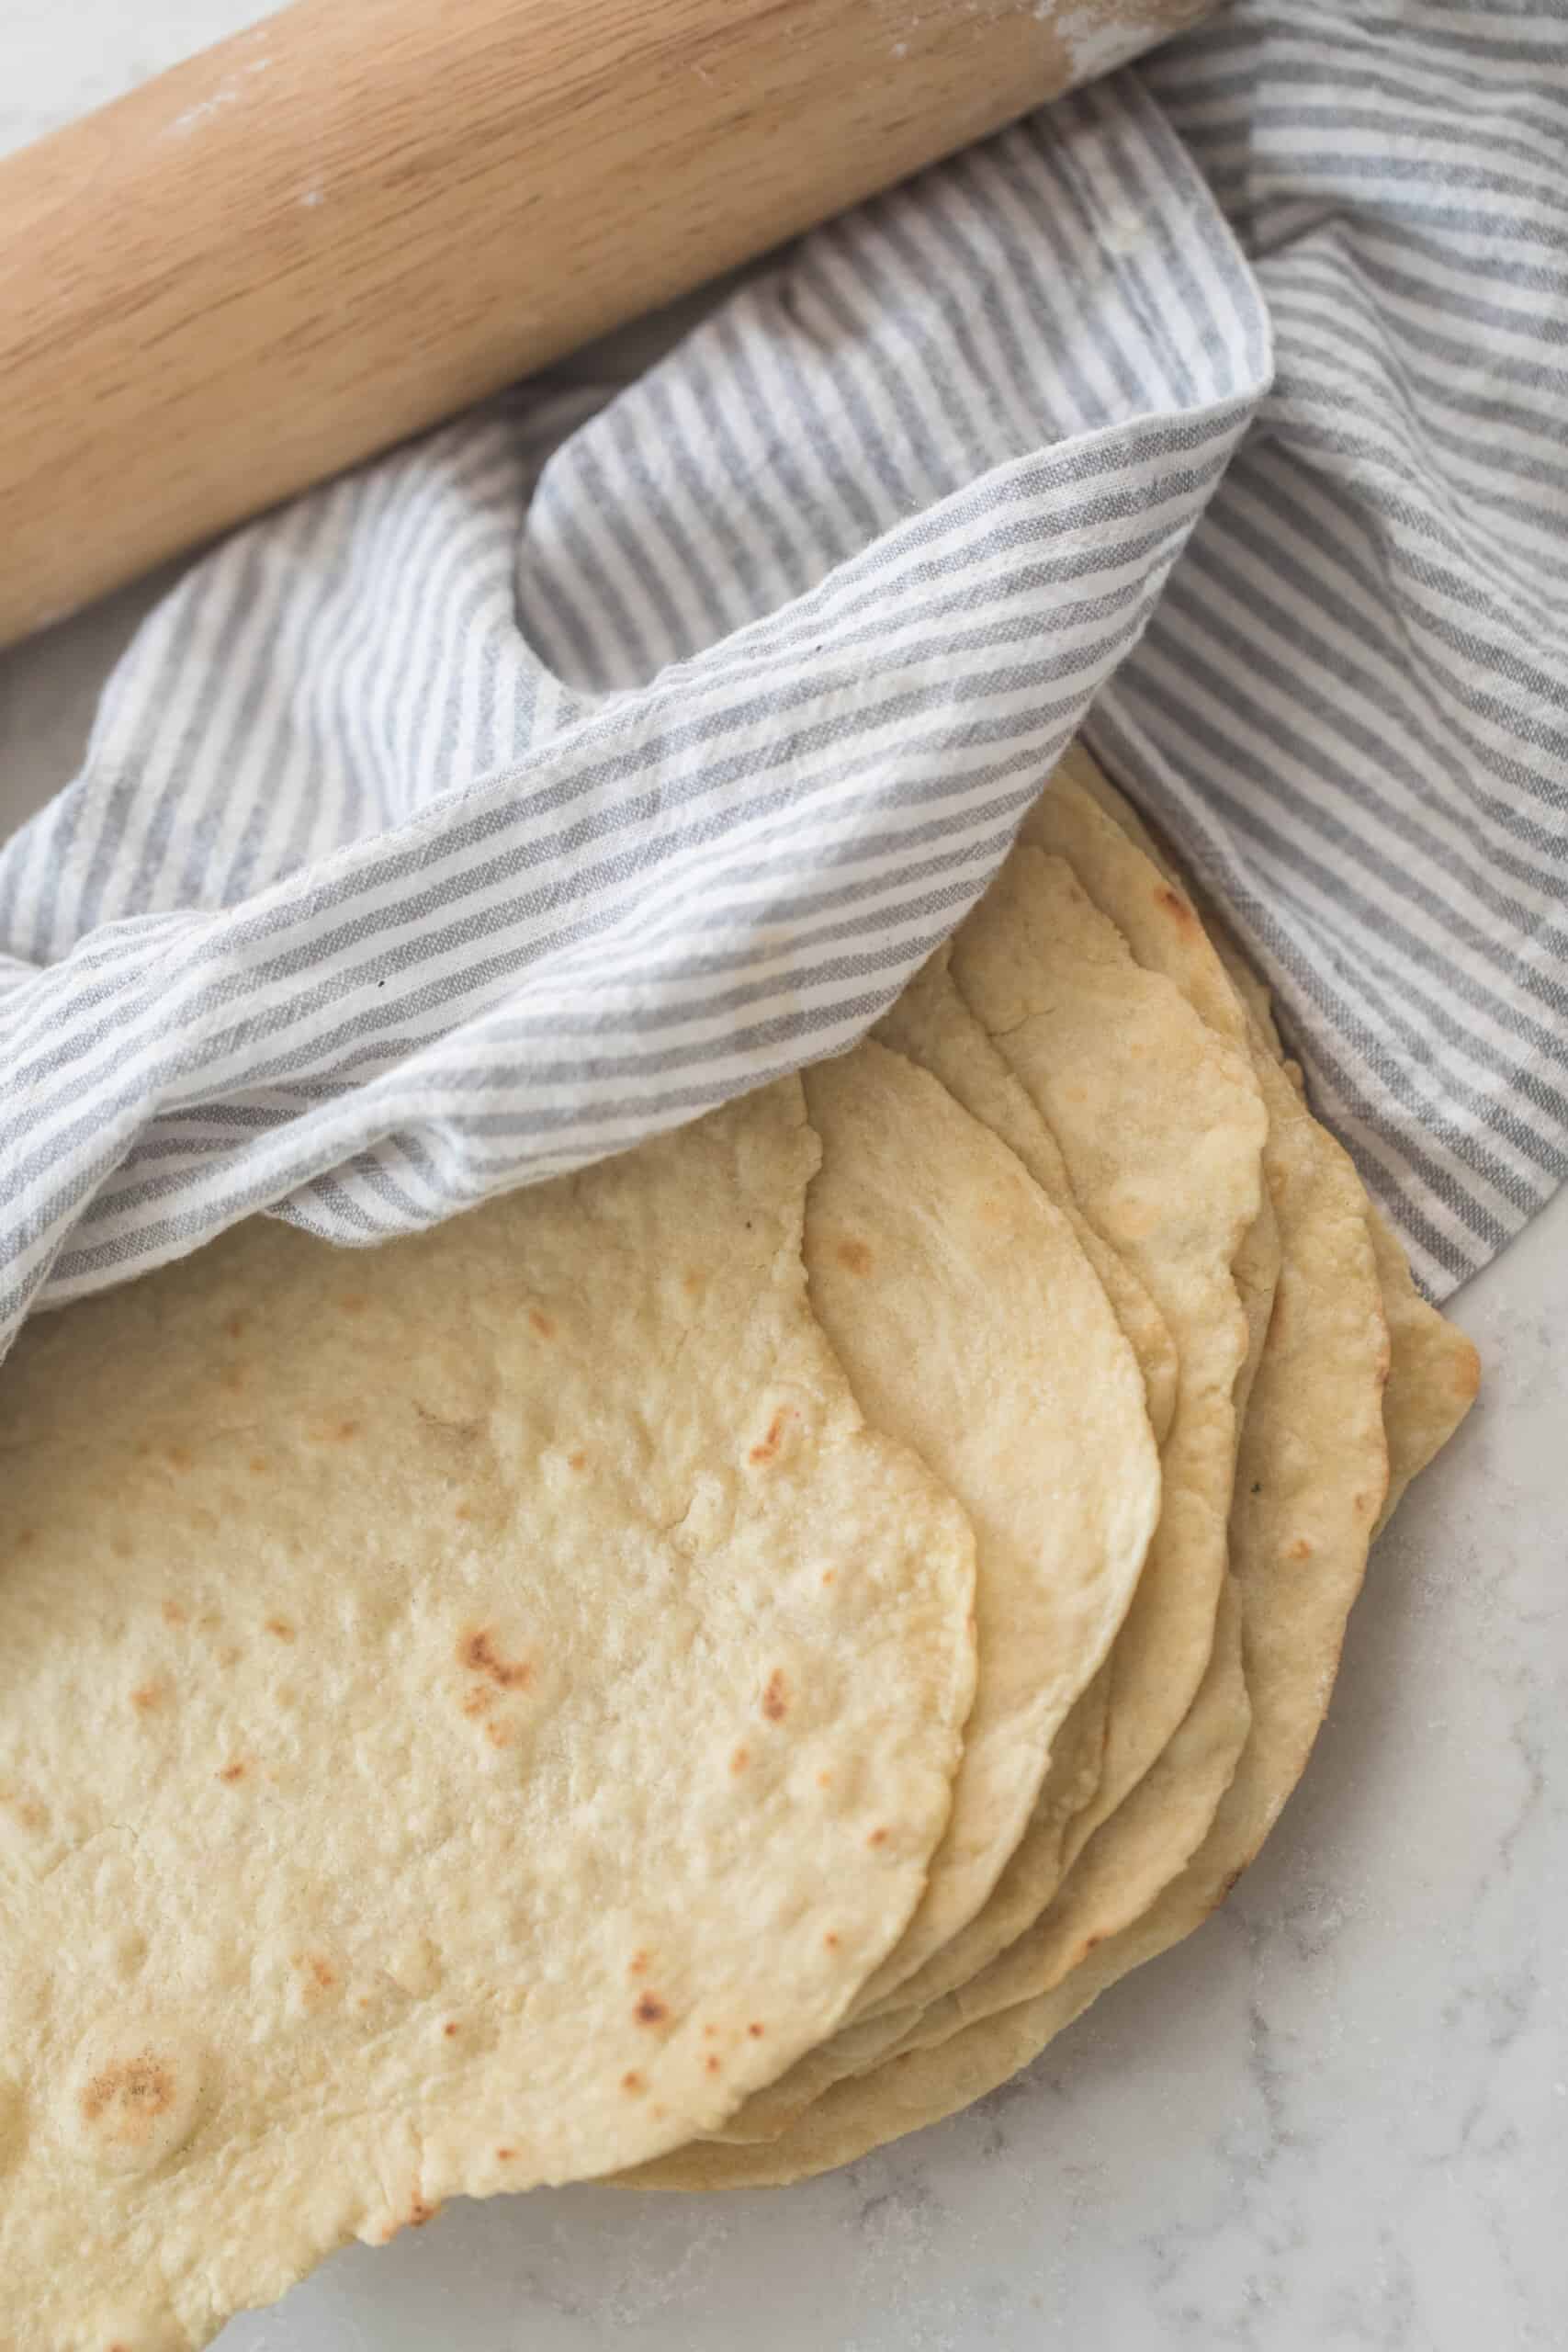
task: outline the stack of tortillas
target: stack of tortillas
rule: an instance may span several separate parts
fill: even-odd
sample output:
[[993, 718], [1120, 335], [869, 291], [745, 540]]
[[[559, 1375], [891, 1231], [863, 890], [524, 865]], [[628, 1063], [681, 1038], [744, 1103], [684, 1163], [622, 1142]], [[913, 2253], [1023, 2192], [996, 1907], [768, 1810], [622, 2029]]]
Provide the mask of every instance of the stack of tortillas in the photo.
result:
[[1198, 1925], [1256, 1852], [1307, 1759], [1374, 1530], [1473, 1396], [1474, 1353], [1423, 1301], [1343, 1151], [1310, 1116], [1261, 995], [1080, 753], [1037, 804], [996, 887], [866, 1045], [628, 1154], [363, 1257], [260, 1220], [166, 1272], [34, 1321], [0, 1374], [6, 1484], [0, 1561], [0, 2341], [12, 2352], [156, 2352], [204, 2343], [234, 2309], [275, 2297], [335, 2244], [423, 2222], [443, 2197], [615, 2174], [640, 2185], [703, 2188], [792, 2181], [951, 2112], [1025, 2064], [1108, 1984]]

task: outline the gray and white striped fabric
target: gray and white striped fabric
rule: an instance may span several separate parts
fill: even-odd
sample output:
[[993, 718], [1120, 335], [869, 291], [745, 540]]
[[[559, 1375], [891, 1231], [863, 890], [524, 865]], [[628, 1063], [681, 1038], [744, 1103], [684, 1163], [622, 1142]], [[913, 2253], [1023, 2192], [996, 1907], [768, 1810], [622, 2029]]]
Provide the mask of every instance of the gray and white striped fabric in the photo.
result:
[[854, 1038], [982, 890], [1058, 752], [1083, 720], [1109, 764], [1179, 841], [1267, 967], [1314, 1084], [1440, 1294], [1502, 1244], [1563, 1172], [1567, 602], [1568, 30], [1524, 14], [1252, 6], [809, 239], [618, 394], [536, 386], [269, 517], [201, 562], [144, 627], [109, 686], [79, 781], [0, 853], [0, 1336], [28, 1310], [149, 1268], [258, 1207], [363, 1244], [589, 1160]]
[[1219, 497], [1212, 503], [1135, 658], [1118, 676], [1091, 729], [1108, 765], [1128, 778], [1224, 902], [1274, 985], [1321, 1109], [1396, 1218], [1426, 1283], [1439, 1296], [1493, 1256], [1568, 1174], [1568, 8], [1429, 1], [1400, 6], [1273, 1], [1224, 17], [1152, 63], [1147, 81], [1198, 161], [1250, 256], [1275, 330], [1276, 379]]

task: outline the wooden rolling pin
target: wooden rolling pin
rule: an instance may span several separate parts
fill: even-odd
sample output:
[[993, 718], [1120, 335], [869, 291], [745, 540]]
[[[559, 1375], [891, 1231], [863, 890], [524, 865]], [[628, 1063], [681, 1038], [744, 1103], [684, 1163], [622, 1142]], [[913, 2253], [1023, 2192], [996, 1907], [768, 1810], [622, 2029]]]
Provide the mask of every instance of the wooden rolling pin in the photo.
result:
[[396, 440], [964, 144], [1203, 10], [1200, 0], [304, 0], [0, 164], [0, 644], [49, 622], [160, 560]]

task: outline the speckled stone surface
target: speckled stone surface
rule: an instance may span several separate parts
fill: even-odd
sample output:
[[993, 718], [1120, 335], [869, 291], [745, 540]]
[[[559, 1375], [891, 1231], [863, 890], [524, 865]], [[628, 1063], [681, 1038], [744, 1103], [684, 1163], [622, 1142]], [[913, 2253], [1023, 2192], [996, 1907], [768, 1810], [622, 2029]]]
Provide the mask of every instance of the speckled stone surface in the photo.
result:
[[[1457, 1444], [1417, 1489], [1376, 1552], [1328, 1724], [1303, 1788], [1227, 1908], [1183, 1948], [1121, 1985], [1027, 2075], [970, 2113], [840, 2175], [790, 2192], [687, 2200], [581, 2189], [449, 2209], [435, 2226], [378, 2253], [345, 2253], [274, 2312], [234, 2323], [223, 2352], [1519, 2352], [1568, 2340], [1568, 1196], [1455, 1303], [1486, 1363], [1483, 1398]], [[0, 148], [17, 144], [257, 15], [253, 0], [12, 0], [0, 14]], [[6, 830], [71, 775], [103, 675], [149, 597], [136, 590], [0, 660], [0, 830]]]

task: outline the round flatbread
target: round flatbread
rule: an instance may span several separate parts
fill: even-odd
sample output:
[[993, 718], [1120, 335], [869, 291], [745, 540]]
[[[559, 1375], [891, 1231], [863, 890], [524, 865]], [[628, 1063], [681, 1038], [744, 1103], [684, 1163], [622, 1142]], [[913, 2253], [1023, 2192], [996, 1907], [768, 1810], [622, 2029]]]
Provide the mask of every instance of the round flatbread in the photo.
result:
[[[1383, 1527], [1410, 1483], [1453, 1435], [1478, 1394], [1481, 1362], [1472, 1341], [1416, 1291], [1405, 1252], [1373, 1199], [1364, 1198], [1390, 1342], [1390, 1371], [1382, 1402], [1389, 1453], [1388, 1489], [1376, 1532]], [[1168, 857], [1129, 802], [1108, 779], [1084, 746], [1077, 743], [1061, 764], [1051, 797], [1066, 783], [1068, 812], [1087, 796], [1157, 872], [1145, 896], [1157, 899], [1159, 882], [1170, 886], [1165, 897], [1198, 911]], [[1302, 1071], [1285, 1052], [1269, 991], [1211, 907], [1198, 927], [1252, 1021], [1253, 1041], [1287, 1076], [1300, 1099], [1306, 1099]], [[1201, 951], [1187, 960], [1190, 1001], [1224, 1034], [1235, 1035], [1232, 1011], [1208, 972]], [[1178, 924], [1188, 941], [1194, 926]]]
[[942, 1828], [973, 1687], [973, 1541], [960, 1509], [911, 1453], [868, 1427], [807, 1304], [801, 1250], [805, 1195], [818, 1153], [793, 1080], [623, 1158], [358, 1257], [258, 1220], [178, 1266], [29, 1325], [0, 1377], [7, 1499], [0, 1556], [0, 2261], [6, 2341], [18, 2352], [160, 2352], [205, 2341], [234, 2309], [276, 2296], [331, 2246], [423, 2222], [442, 2198], [601, 2174], [707, 2129], [833, 2028], [908, 1924]]
[[[1077, 1957], [1046, 1991], [965, 2022], [956, 2003], [945, 2013], [946, 2037], [838, 2083], [772, 2143], [746, 2147], [694, 2144], [632, 2177], [637, 2185], [693, 2189], [782, 2184], [832, 2167], [964, 2107], [1030, 2062], [1110, 1984], [1198, 1927], [1252, 1859], [1300, 1776], [1328, 1700], [1347, 1616], [1359, 1587], [1388, 1470], [1381, 1408], [1389, 1340], [1359, 1179], [1345, 1154], [1309, 1116], [1284, 1076], [1274, 1069], [1269, 1085], [1275, 1197], [1283, 1255], [1277, 1299], [1240, 1448], [1230, 1554], [1240, 1602], [1251, 1729], [1206, 1838], [1143, 1915]], [[1161, 1804], [1161, 1782], [1151, 1771], [1077, 1863], [1074, 1875], [1124, 1838], [1141, 1843], [1143, 1813]]]
[[1083, 1214], [1139, 1274], [1169, 1328], [1178, 1355], [1178, 1407], [1162, 1457], [1162, 1520], [1113, 1657], [1103, 1767], [1094, 1803], [1074, 1822], [1068, 1859], [1146, 1771], [1187, 1713], [1207, 1665], [1225, 1566], [1225, 1524], [1237, 1442], [1236, 1389], [1250, 1341], [1232, 1272], [1238, 1250], [1258, 1216], [1266, 1112], [1249, 1057], [1209, 1027], [1165, 975], [1141, 967], [1114, 925], [1096, 909], [1065, 861], [1021, 842], [953, 944], [953, 970], [960, 990], [1053, 1129]]
[[[1159, 1473], [1138, 1363], [1068, 1219], [1002, 1143], [907, 1057], [870, 1041], [806, 1074], [807, 1105], [824, 1153], [807, 1196], [806, 1254], [812, 1302], [871, 1420], [913, 1447], [965, 1506], [976, 1533], [977, 1683], [947, 1828], [909, 1928], [856, 2001], [856, 2014], [912, 1975], [982, 1906], [1029, 1821], [1065, 1718], [1108, 1651], [1132, 1596], [1158, 1513]], [[852, 2023], [738, 2109], [723, 2136], [766, 2137], [886, 2035]]]
[[[1217, 1035], [1166, 975], [1142, 969], [1115, 927], [1093, 906], [1064, 861], [1022, 843], [952, 945], [952, 979], [940, 958], [929, 965], [880, 1031], [960, 1087], [1028, 1153], [1111, 1259], [1126, 1263], [1135, 1283], [1127, 1330], [1144, 1329], [1160, 1361], [1159, 1339], [1174, 1334], [1178, 1355], [1174, 1417], [1162, 1449], [1163, 1506], [1143, 1577], [1104, 1675], [1065, 1724], [1057, 1756], [988, 1899], [903, 1982], [720, 2128], [726, 2142], [774, 2138], [843, 2075], [863, 2071], [902, 2044], [919, 2013], [996, 1962], [1051, 1905], [1078, 1853], [1166, 1747], [1193, 1702], [1211, 1653], [1225, 1566], [1224, 1521], [1234, 1472], [1238, 1405], [1262, 1342], [1257, 1288], [1250, 1320], [1241, 1308], [1234, 1266], [1252, 1238], [1265, 1236], [1257, 1271], [1272, 1294], [1273, 1217], [1260, 1218], [1264, 1104], [1245, 1043]], [[1135, 1300], [1152, 1296], [1160, 1318], [1156, 1332], [1138, 1323]], [[1233, 1763], [1244, 1726], [1234, 1724]]]
[[1068, 1219], [1055, 1207], [1013, 1154], [926, 1072], [872, 1039], [806, 1074], [807, 1106], [824, 1155], [807, 1193], [805, 1249], [811, 1302], [870, 1421], [913, 1449], [965, 1509], [976, 1536], [977, 1679], [948, 1822], [920, 1900], [899, 1942], [862, 1989], [857, 2010], [887, 1996], [975, 1915], [1019, 1840], [1066, 1713], [1106, 1656], [1131, 1601], [1159, 1512], [1160, 1472], [1137, 1363]]

